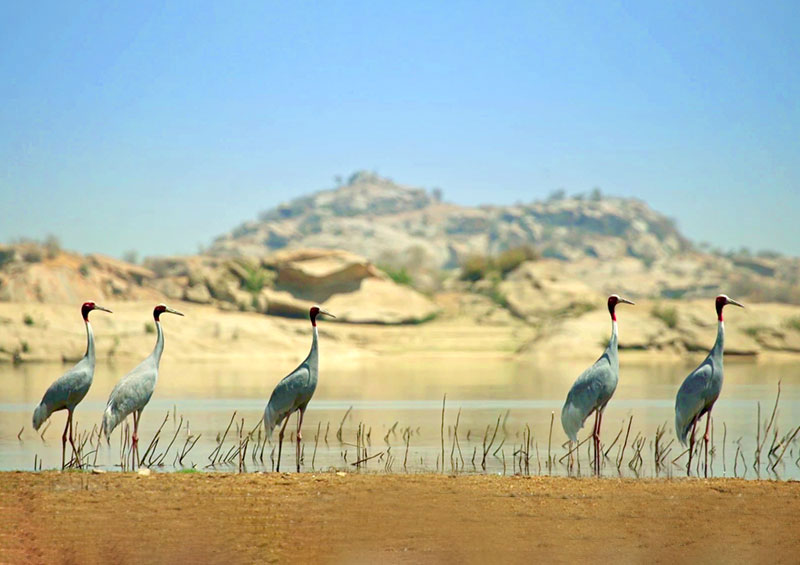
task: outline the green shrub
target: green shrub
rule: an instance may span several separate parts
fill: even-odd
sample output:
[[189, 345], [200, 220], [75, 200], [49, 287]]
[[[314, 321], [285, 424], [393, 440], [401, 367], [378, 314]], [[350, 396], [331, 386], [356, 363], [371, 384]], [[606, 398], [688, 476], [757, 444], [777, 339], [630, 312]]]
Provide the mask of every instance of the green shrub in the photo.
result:
[[490, 269], [490, 262], [485, 256], [473, 255], [465, 259], [462, 265], [461, 279], [473, 282], [480, 280], [486, 277]]
[[540, 259], [538, 252], [532, 246], [521, 246], [506, 250], [499, 254], [493, 261], [494, 267], [504, 276], [512, 271], [525, 261]]
[[478, 255], [471, 255], [464, 260], [461, 266], [461, 279], [473, 282], [484, 279], [489, 279], [493, 276], [500, 280], [525, 261], [536, 260], [540, 258], [540, 254], [531, 246], [525, 245], [505, 250], [494, 258]]
[[651, 311], [652, 316], [664, 322], [668, 328], [674, 329], [678, 323], [678, 312], [676, 307], [656, 305]]
[[33, 318], [30, 314], [25, 314], [23, 318], [23, 323], [28, 326], [32, 326], [36, 323], [35, 322]]
[[742, 331], [747, 335], [752, 338], [756, 338], [763, 332], [770, 332], [770, 328], [766, 326], [749, 326], [743, 328]]
[[147, 334], [151, 334], [155, 333], [156, 329], [154, 323], [150, 322], [146, 322], [144, 326], [145, 333]]

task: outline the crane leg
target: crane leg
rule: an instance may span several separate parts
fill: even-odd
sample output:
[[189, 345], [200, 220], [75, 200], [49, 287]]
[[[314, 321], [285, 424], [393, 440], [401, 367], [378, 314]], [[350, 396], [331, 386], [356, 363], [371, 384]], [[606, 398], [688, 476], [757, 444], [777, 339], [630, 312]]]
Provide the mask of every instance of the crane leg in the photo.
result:
[[132, 437], [131, 451], [134, 463], [134, 468], [139, 465], [138, 446], [138, 433], [139, 413], [136, 411], [133, 412], [134, 429]]
[[690, 476], [691, 470], [691, 465], [694, 448], [695, 440], [695, 432], [697, 421], [696, 419], [692, 425], [692, 429], [690, 437], [689, 455], [689, 459], [687, 465], [687, 476]]
[[304, 414], [304, 410], [300, 409], [298, 412], [298, 424], [296, 438], [296, 464], [297, 472], [300, 473], [300, 466], [301, 444], [302, 437], [301, 430], [303, 419]]
[[282, 446], [285, 430], [289, 420], [291, 414], [288, 414], [285, 418], [284, 422], [281, 428], [279, 435], [278, 458], [276, 467], [276, 471], [279, 472], [280, 470], [281, 454], [282, 450]]
[[705, 453], [704, 470], [704, 477], [707, 478], [708, 476], [708, 447], [710, 438], [709, 434], [709, 430], [711, 414], [711, 410], [707, 411], [707, 416], [706, 427], [704, 437], [704, 449]]
[[62, 435], [62, 471], [65, 467], [65, 453], [67, 438], [67, 432], [70, 424], [71, 418], [71, 414], [72, 414], [71, 410], [68, 410], [68, 415], [63, 434]]
[[74, 412], [70, 411], [68, 417], [69, 436], [69, 440], [72, 450], [72, 458], [77, 466], [81, 469], [81, 465], [78, 452], [75, 445], [73, 435], [73, 413]]
[[600, 437], [602, 422], [602, 418], [603, 414], [601, 410], [598, 409], [598, 413], [599, 417], [597, 427], [596, 459], [597, 461], [596, 466], [597, 474], [600, 475], [602, 462], [601, 457], [601, 450], [602, 452]]
[[592, 443], [594, 443], [594, 460], [592, 463], [592, 467], [596, 473], [598, 472], [597, 465], [597, 456], [598, 444], [600, 440], [600, 410], [595, 410], [594, 415], [594, 428], [592, 431]]

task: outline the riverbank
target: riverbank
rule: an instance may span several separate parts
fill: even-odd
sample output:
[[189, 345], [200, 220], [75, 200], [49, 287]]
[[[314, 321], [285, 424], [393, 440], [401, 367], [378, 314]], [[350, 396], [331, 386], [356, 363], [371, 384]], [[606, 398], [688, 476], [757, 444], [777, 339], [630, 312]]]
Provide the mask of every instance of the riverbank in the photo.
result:
[[637, 480], [483, 476], [316, 474], [152, 474], [22, 473], [0, 473], [0, 563], [92, 563], [114, 561], [120, 563], [173, 563], [179, 561], [213, 563], [294, 562], [337, 563], [575, 562], [584, 559], [619, 562], [794, 562], [800, 552], [799, 482], [724, 480]]
[[[448, 356], [466, 358], [593, 361], [605, 345], [609, 334], [608, 315], [602, 307], [574, 318], [556, 319], [542, 325], [528, 323], [493, 305], [485, 298], [455, 293], [436, 297], [442, 313], [430, 322], [413, 325], [344, 324], [325, 320], [319, 325], [327, 362], [342, 366], [384, 356], [421, 358]], [[164, 316], [163, 322], [170, 358], [175, 361], [200, 361], [251, 362], [261, 360], [299, 362], [307, 352], [310, 331], [308, 320], [283, 318], [248, 312], [222, 311], [212, 306], [180, 302], [169, 303], [186, 314], [185, 318]], [[86, 345], [86, 333], [75, 305], [28, 303], [0, 303], [0, 363], [73, 362], [83, 355]], [[714, 341], [717, 328], [712, 315], [701, 324], [693, 313], [709, 311], [708, 303], [682, 303], [686, 326], [670, 329], [652, 313], [656, 303], [644, 301], [620, 314], [620, 345], [622, 358], [637, 362], [702, 359]], [[800, 330], [789, 323], [800, 319], [800, 307], [771, 304], [756, 304], [731, 312], [726, 335], [726, 361], [779, 362], [800, 359]], [[98, 361], [139, 360], [151, 351], [155, 338], [151, 302], [136, 301], [104, 304], [115, 310], [112, 315], [101, 312], [92, 314]]]

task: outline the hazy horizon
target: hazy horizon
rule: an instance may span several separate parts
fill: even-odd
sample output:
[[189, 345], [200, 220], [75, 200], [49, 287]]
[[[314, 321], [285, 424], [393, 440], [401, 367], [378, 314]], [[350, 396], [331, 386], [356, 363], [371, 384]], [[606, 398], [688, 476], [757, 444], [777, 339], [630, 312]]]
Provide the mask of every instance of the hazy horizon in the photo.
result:
[[132, 248], [142, 256], [193, 253], [233, 227], [284, 201], [332, 186], [334, 176], [371, 169], [404, 185], [443, 189], [446, 200], [462, 205], [503, 204], [541, 199], [559, 188], [572, 195], [600, 187], [605, 194], [639, 198], [676, 221], [684, 236], [726, 250], [744, 247], [800, 254], [800, 66], [796, 62], [800, 16], [792, 3], [712, 2], [701, 6], [614, 2], [602, 5], [515, 2], [487, 5], [454, 3], [385, 5], [362, 2], [310, 5], [251, 2], [235, 6], [147, 2], [116, 8], [97, 1], [70, 7], [59, 3], [7, 5], [0, 23], [0, 241], [56, 234], [65, 248], [118, 256]]

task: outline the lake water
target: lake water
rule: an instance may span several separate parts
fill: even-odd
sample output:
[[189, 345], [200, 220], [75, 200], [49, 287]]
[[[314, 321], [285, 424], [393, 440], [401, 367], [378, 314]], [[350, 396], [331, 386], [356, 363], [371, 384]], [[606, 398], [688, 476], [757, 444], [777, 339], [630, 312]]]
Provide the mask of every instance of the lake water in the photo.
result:
[[[442, 396], [446, 394], [444, 434], [444, 471], [566, 475], [570, 470], [559, 461], [566, 452], [559, 416], [567, 390], [586, 364], [535, 365], [517, 361], [490, 359], [380, 357], [343, 369], [322, 365], [320, 383], [303, 422], [303, 471], [338, 469], [355, 471], [357, 428], [363, 424], [367, 460], [362, 472], [414, 472], [442, 470]], [[140, 428], [140, 454], [169, 413], [154, 453], [162, 455], [183, 416], [173, 447], [163, 457], [164, 472], [182, 468], [174, 460], [189, 438], [201, 437], [183, 461], [183, 467], [205, 468], [234, 411], [246, 431], [256, 427], [274, 385], [292, 367], [213, 364], [175, 364], [165, 358], [154, 397], [144, 412]], [[604, 476], [684, 476], [686, 456], [675, 465], [670, 462], [681, 453], [673, 432], [674, 398], [681, 381], [702, 357], [679, 363], [630, 364], [623, 358], [619, 386], [604, 415], [602, 437], [606, 449], [619, 437], [603, 467]], [[800, 363], [772, 364], [727, 360], [724, 390], [714, 410], [714, 475], [772, 478], [800, 478], [800, 433], [790, 445], [773, 473], [763, 462], [759, 474], [753, 469], [758, 401], [763, 421], [771, 415], [779, 379], [783, 386], [776, 420], [779, 440], [800, 425]], [[54, 413], [43, 440], [31, 429], [31, 413], [49, 384], [68, 367], [59, 365], [0, 366], [0, 470], [32, 470], [36, 459], [45, 469], [60, 467], [60, 438], [67, 412]], [[130, 366], [99, 364], [90, 392], [76, 411], [75, 420], [82, 431], [98, 425], [109, 391]], [[114, 434], [110, 448], [104, 445], [89, 459], [105, 470], [119, 469], [121, 426]], [[251, 457], [258, 438], [255, 434], [244, 459], [248, 471], [272, 470], [273, 442], [264, 448], [263, 463]], [[282, 471], [294, 470], [295, 452], [291, 441], [297, 421], [293, 416], [284, 445]], [[663, 467], [654, 465], [654, 439], [658, 426], [667, 424], [661, 445], [668, 445]], [[588, 442], [578, 450], [580, 467], [573, 467], [571, 473], [589, 474]], [[633, 471], [629, 466], [637, 434], [642, 434], [641, 465]], [[233, 425], [219, 454], [234, 453], [239, 438]], [[621, 449], [630, 415], [634, 417], [620, 470], [614, 461]], [[492, 436], [499, 416], [501, 422], [482, 469], [484, 435]], [[520, 467], [526, 427], [531, 428], [530, 459]], [[554, 412], [551, 452], [557, 463], [547, 470], [548, 434]], [[231, 463], [215, 465], [216, 470], [237, 470], [237, 457]], [[452, 438], [459, 409], [458, 447]], [[591, 432], [592, 419], [580, 433], [581, 440]], [[341, 442], [335, 436], [344, 417]], [[761, 460], [773, 442], [772, 430]], [[314, 453], [318, 425], [321, 432]]]

